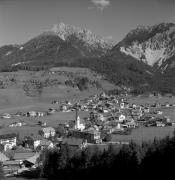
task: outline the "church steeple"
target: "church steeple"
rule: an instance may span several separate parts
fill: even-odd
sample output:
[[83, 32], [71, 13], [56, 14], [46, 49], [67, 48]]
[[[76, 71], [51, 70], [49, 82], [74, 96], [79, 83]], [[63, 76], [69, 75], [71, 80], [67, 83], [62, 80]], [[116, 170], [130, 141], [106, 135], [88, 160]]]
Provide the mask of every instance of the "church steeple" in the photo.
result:
[[75, 129], [81, 130], [81, 131], [85, 129], [85, 125], [81, 123], [81, 120], [78, 114], [78, 108], [76, 103], [76, 107], [75, 118]]

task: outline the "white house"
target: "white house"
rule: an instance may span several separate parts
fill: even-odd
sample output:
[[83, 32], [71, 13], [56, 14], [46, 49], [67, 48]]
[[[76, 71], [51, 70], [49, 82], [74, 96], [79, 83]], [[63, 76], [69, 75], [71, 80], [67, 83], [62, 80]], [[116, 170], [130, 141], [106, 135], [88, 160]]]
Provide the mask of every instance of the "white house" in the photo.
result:
[[11, 124], [10, 123], [9, 127], [20, 127], [24, 125], [26, 125], [26, 123], [20, 122], [15, 122]]
[[37, 116], [39, 117], [43, 117], [45, 115], [44, 112], [37, 112]]
[[51, 149], [55, 146], [54, 145], [53, 142], [49, 140], [44, 139], [40, 141], [40, 145], [38, 146], [41, 146], [41, 149], [46, 149], [44, 148]]
[[11, 118], [11, 115], [7, 113], [3, 113], [5, 114], [2, 114], [2, 118], [9, 119]]
[[35, 140], [34, 141], [34, 149], [35, 149], [41, 144], [41, 140], [39, 139]]
[[54, 128], [50, 127], [47, 127], [42, 129], [44, 138], [54, 137], [56, 133]]
[[126, 116], [122, 114], [118, 117], [118, 121], [120, 122], [123, 122], [126, 118]]
[[106, 119], [103, 114], [98, 114], [98, 119], [101, 121], [105, 121]]
[[123, 101], [121, 104], [120, 102], [120, 108], [123, 109], [125, 108], [125, 105]]
[[157, 111], [158, 116], [159, 115], [162, 115], [164, 113], [161, 111]]
[[11, 149], [15, 146], [16, 146], [17, 139], [16, 134], [3, 134], [5, 135], [0, 135], [0, 145], [1, 143], [4, 147], [4, 151], [9, 150], [7, 149]]

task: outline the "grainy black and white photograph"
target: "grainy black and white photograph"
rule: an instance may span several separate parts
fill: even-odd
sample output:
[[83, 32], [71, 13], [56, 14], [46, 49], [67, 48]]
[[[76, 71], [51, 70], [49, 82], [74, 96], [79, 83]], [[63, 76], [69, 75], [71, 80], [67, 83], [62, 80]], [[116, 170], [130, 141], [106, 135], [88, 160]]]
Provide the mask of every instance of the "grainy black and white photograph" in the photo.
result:
[[162, 176], [167, 178], [174, 173], [175, 151], [175, 0], [0, 0], [0, 180], [113, 180], [134, 178], [139, 179]]

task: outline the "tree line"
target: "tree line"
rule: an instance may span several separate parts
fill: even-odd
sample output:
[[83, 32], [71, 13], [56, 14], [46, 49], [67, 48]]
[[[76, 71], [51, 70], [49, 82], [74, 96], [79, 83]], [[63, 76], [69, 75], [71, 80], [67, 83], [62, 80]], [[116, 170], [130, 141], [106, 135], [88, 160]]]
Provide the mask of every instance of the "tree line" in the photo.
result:
[[87, 148], [83, 150], [76, 150], [71, 148], [67, 145], [62, 146], [58, 151], [58, 149], [48, 150], [44, 151], [40, 158], [42, 165], [40, 169], [40, 176], [50, 179], [58, 178], [64, 180], [71, 179], [107, 179], [109, 178], [116, 179], [120, 177], [125, 178], [133, 177], [138, 178], [142, 176], [147, 177], [153, 176], [158, 177], [160, 174], [168, 176], [173, 171], [174, 167], [173, 165], [175, 161], [175, 132], [172, 138], [168, 136], [161, 140], [155, 138], [153, 142], [144, 142], [140, 145], [132, 142], [128, 145], [124, 145], [120, 147], [113, 145], [109, 145], [108, 150], [101, 150], [97, 147], [93, 148]]
[[[129, 145], [118, 146], [114, 145], [109, 145], [108, 149], [101, 149], [96, 146], [87, 148], [82, 150], [71, 148], [66, 144], [60, 148], [48, 149], [44, 150], [38, 160], [39, 167], [36, 171], [36, 173], [31, 172], [27, 174], [38, 178], [69, 180], [90, 179], [103, 179], [136, 178], [134, 179], [145, 177], [149, 178], [152, 177], [158, 177], [160, 176], [168, 178], [172, 174], [174, 170], [175, 154], [175, 131], [172, 137], [168, 136], [160, 140], [155, 138], [153, 142], [144, 142], [140, 145], [135, 143], [132, 140]], [[0, 164], [0, 179], [4, 178], [3, 177], [3, 171], [2, 164]]]

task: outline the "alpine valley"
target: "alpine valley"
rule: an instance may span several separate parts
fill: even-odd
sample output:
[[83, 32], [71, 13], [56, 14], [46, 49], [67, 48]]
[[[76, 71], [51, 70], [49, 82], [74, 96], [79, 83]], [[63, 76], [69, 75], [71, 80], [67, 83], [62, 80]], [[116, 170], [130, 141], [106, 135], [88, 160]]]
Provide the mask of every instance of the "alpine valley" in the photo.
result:
[[3, 71], [29, 70], [33, 71], [44, 70], [53, 67], [67, 66], [70, 67], [79, 67], [88, 68], [91, 70], [103, 75], [107, 80], [120, 87], [126, 87], [136, 93], [152, 92], [169, 93], [175, 93], [175, 24], [171, 23], [163, 23], [152, 26], [140, 26], [128, 33], [121, 42], [115, 45], [113, 41], [109, 38], [102, 37], [95, 35], [89, 30], [61, 23], [55, 26], [49, 31], [45, 32], [25, 43], [20, 45], [7, 45], [0, 48], [0, 70]]

